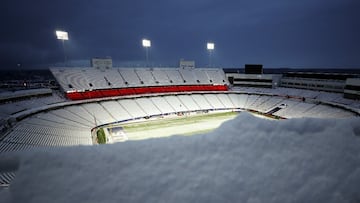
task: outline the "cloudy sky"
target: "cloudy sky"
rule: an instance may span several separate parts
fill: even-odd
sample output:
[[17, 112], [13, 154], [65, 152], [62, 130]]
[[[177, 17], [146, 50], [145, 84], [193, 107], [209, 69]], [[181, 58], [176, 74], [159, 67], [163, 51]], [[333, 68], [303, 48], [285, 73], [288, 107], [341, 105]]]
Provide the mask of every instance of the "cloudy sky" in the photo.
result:
[[94, 0], [60, 1], [36, 0], [32, 1], [18, 0], [4, 0], [0, 9], [0, 20], [2, 27], [0, 33], [0, 68], [13, 68], [20, 62], [24, 67], [45, 67], [50, 64], [62, 62], [64, 56], [61, 42], [56, 39], [55, 30], [60, 29], [68, 31], [70, 40], [64, 43], [69, 60], [86, 61], [93, 57], [111, 56], [116, 63], [125, 62], [135, 63], [145, 60], [145, 51], [141, 45], [141, 38], [149, 38], [152, 42], [150, 53], [150, 61], [155, 64], [175, 66], [180, 58], [195, 60], [198, 66], [207, 66], [209, 59], [205, 42], [212, 41], [216, 44], [212, 59], [214, 65], [224, 67], [241, 67], [246, 63], [262, 63], [266, 67], [337, 67], [360, 68], [360, 0], [303, 0], [299, 1], [281, 0], [223, 0], [160, 0], [152, 1], [138, 0], [104, 1]]

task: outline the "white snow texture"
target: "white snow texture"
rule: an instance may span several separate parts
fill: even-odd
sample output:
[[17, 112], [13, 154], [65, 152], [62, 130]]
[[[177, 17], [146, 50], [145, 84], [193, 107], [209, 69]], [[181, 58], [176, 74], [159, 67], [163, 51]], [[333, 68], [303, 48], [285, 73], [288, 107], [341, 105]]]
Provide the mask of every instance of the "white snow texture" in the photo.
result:
[[177, 136], [139, 141], [132, 141], [110, 145], [73, 147], [55, 149], [43, 149], [20, 155], [20, 167], [15, 180], [10, 187], [9, 192], [11, 201], [16, 202], [145, 202], [246, 202], [250, 203], [267, 202], [360, 202], [360, 119], [311, 119], [307, 118], [276, 121], [257, 118], [247, 113], [241, 113], [238, 117], [225, 123], [212, 133], [188, 137]]

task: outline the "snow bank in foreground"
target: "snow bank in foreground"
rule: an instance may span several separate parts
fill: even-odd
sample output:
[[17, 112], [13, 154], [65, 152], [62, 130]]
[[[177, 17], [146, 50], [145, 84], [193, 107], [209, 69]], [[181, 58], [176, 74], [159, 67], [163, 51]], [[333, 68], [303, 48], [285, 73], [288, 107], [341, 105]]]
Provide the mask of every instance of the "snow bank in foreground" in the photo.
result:
[[210, 134], [188, 137], [176, 136], [165, 138], [121, 143], [110, 145], [91, 147], [75, 147], [44, 151], [30, 152], [22, 156], [20, 168], [10, 190], [11, 199], [16, 202], [250, 202], [360, 202], [360, 119], [336, 120], [296, 119], [281, 121], [273, 121], [256, 118], [244, 112], [236, 118], [223, 124], [220, 128]]

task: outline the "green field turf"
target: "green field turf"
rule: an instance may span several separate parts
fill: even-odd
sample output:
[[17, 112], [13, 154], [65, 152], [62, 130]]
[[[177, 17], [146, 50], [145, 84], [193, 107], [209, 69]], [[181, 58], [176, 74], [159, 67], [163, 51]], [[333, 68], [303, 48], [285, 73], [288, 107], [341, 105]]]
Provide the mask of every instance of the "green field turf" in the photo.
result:
[[163, 137], [173, 135], [189, 135], [205, 133], [209, 132], [220, 126], [220, 124], [237, 116], [239, 114], [236, 112], [223, 112], [221, 113], [215, 113], [201, 114], [188, 116], [184, 115], [173, 118], [152, 120], [140, 122], [124, 124], [120, 126], [122, 126], [130, 141], [131, 140], [135, 140], [151, 138], [156, 137]]
[[122, 126], [126, 132], [131, 132], [144, 130], [148, 130], [161, 128], [175, 126], [190, 124], [203, 122], [216, 119], [233, 118], [239, 113], [236, 112], [224, 112], [226, 113], [221, 113], [203, 114], [188, 116], [180, 116], [176, 118], [163, 119], [146, 121], [142, 122], [131, 123], [122, 125]]

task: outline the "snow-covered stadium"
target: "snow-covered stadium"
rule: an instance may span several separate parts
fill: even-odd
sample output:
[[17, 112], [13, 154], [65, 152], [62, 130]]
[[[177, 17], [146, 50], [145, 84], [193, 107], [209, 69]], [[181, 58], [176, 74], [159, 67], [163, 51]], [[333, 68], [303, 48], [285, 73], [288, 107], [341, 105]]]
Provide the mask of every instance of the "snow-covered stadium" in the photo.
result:
[[[360, 201], [360, 193], [352, 187], [360, 185], [360, 121], [358, 117], [360, 113], [359, 91], [355, 88], [359, 78], [329, 79], [272, 77], [267, 81], [264, 75], [249, 75], [231, 76], [231, 81], [222, 68], [65, 68], [57, 67], [50, 69], [61, 90], [42, 89], [19, 91], [14, 94], [4, 93], [0, 95], [1, 130], [0, 149], [1, 158], [0, 183], [5, 189], [0, 192], [8, 198], [17, 201], [44, 202], [53, 200], [74, 202], [80, 200], [96, 202], [102, 200], [92, 196], [105, 191], [117, 196], [109, 198], [109, 202], [177, 202], [181, 201], [234, 202], [280, 202], [347, 202]], [[228, 121], [219, 128], [208, 134], [186, 137], [178, 136], [138, 141], [133, 141], [129, 135], [127, 143], [121, 138], [107, 134], [107, 142], [122, 142], [112, 145], [98, 145], [92, 148], [79, 148], [79, 155], [75, 146], [95, 144], [94, 134], [101, 127], [126, 123], [144, 122], [202, 115], [212, 115], [226, 112], [241, 112], [235, 121]], [[59, 199], [61, 191], [71, 183], [73, 187], [81, 187], [85, 178], [95, 178], [91, 181], [94, 186], [99, 178], [94, 171], [104, 169], [106, 181], [99, 182], [104, 189], [85, 188], [83, 193], [72, 193]], [[334, 91], [317, 91], [314, 85], [298, 88], [284, 84], [291, 79], [302, 82], [311, 81], [320, 88], [329, 83], [334, 84]], [[72, 174], [59, 175], [64, 181], [48, 178], [55, 173], [68, 173], [73, 166], [74, 177], [79, 183], [70, 180]], [[57, 185], [51, 195], [44, 195], [41, 190], [46, 190], [47, 184]], [[107, 160], [116, 164], [124, 164], [118, 172], [112, 170]], [[355, 98], [343, 98], [347, 88]], [[256, 118], [242, 111], [272, 119]], [[63, 154], [64, 160], [54, 163], [52, 159], [60, 160], [59, 154]], [[90, 170], [84, 174], [77, 174], [76, 170]], [[247, 137], [240, 141], [233, 138], [242, 135]], [[170, 134], [181, 134], [179, 128]], [[52, 173], [53, 167], [63, 168]], [[290, 174], [299, 170], [302, 175]], [[280, 169], [280, 165], [287, 165], [287, 169]], [[271, 87], [264, 87], [264, 83], [269, 82]], [[83, 164], [93, 162], [97, 166]], [[141, 181], [131, 176], [140, 176]], [[122, 182], [110, 183], [113, 179]], [[238, 86], [235, 81], [245, 83]], [[336, 84], [342, 85], [340, 92]], [[209, 166], [208, 176], [206, 168], [201, 166]], [[113, 188], [105, 187], [108, 182]], [[278, 182], [289, 178], [288, 182]], [[258, 177], [250, 180], [245, 177]], [[210, 148], [206, 143], [215, 145]], [[355, 80], [355, 85], [348, 84]], [[111, 153], [117, 154], [115, 159]], [[238, 144], [239, 149], [232, 144]]]

